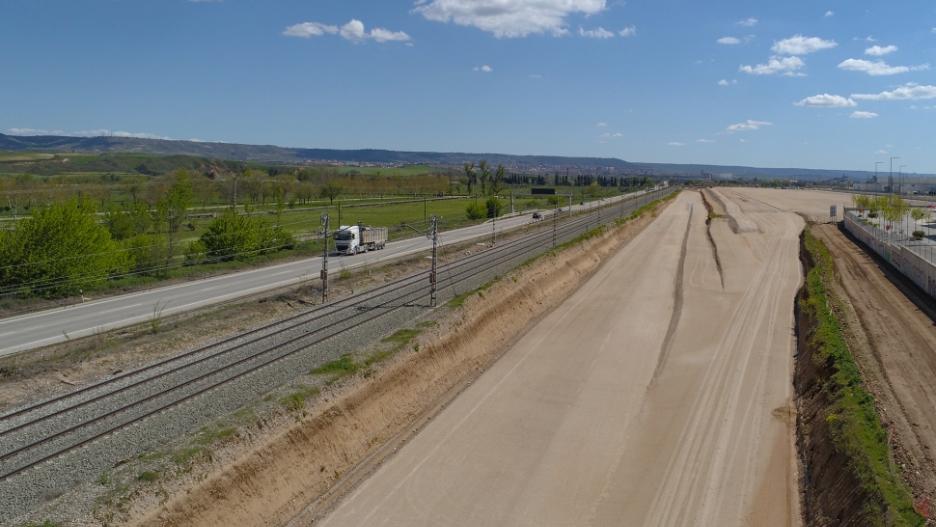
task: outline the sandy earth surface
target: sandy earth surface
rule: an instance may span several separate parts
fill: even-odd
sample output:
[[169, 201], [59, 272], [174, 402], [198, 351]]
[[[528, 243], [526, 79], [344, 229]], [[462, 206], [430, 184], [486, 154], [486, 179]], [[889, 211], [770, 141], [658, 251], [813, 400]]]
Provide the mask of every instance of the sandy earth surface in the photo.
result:
[[[656, 221], [613, 257], [571, 297], [534, 327], [494, 365], [319, 523], [330, 526], [438, 526], [799, 525], [797, 478], [792, 419], [793, 301], [801, 279], [797, 240], [804, 221], [798, 214], [778, 210], [778, 195], [746, 190], [726, 190], [720, 197], [730, 218], [713, 220], [709, 238], [706, 209], [698, 192], [685, 191]], [[806, 208], [819, 215], [823, 197], [811, 198]], [[724, 276], [719, 276], [711, 239], [717, 244]]]
[[842, 300], [840, 317], [846, 322], [846, 338], [861, 367], [864, 378], [877, 400], [882, 419], [891, 432], [891, 440], [897, 459], [912, 487], [918, 510], [936, 514], [936, 411], [936, 328], [934, 324], [934, 302], [918, 299], [929, 312], [920, 309], [887, 276], [893, 272], [856, 245], [834, 226], [825, 225], [813, 231], [832, 250], [838, 274], [836, 297]]

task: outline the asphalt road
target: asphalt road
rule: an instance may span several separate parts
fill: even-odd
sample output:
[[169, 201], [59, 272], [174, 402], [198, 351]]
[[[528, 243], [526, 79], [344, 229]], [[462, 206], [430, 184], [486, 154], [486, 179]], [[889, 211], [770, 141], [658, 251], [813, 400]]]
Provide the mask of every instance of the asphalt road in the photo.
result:
[[[76, 305], [31, 313], [0, 320], [0, 357], [109, 330], [149, 321], [157, 311], [164, 316], [204, 307], [261, 292], [310, 280], [318, 280], [322, 258], [316, 257], [137, 292], [90, 301]], [[400, 258], [431, 248], [431, 243], [425, 236], [387, 243], [384, 250], [352, 256], [329, 257], [329, 271], [336, 276], [340, 271]], [[492, 225], [488, 223], [444, 232], [439, 235], [443, 244], [454, 244], [491, 235]], [[530, 213], [497, 221], [497, 232], [510, 230], [531, 223]], [[617, 197], [604, 200], [606, 204], [623, 198]], [[595, 205], [587, 204], [572, 209], [579, 210]]]
[[[737, 225], [755, 225], [753, 230], [734, 232], [726, 220], [713, 221], [712, 239], [707, 233], [706, 210], [698, 193], [685, 191], [635, 239], [604, 264], [577, 292], [532, 328], [487, 371], [439, 413], [420, 432], [346, 498], [320, 523], [323, 527], [472, 526], [727, 526], [758, 525], [788, 527], [799, 524], [790, 388], [794, 347], [792, 308], [800, 277], [797, 240], [804, 221], [795, 213], [771, 209], [751, 212], [743, 201], [730, 209]], [[712, 242], [718, 245], [719, 265]]]

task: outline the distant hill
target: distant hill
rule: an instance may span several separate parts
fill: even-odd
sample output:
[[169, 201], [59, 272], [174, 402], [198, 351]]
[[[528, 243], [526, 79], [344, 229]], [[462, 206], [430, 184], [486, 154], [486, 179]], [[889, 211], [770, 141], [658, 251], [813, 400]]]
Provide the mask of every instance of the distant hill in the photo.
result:
[[753, 178], [824, 180], [848, 178], [855, 180], [865, 180], [873, 174], [865, 171], [848, 171], [789, 168], [764, 168], [737, 166], [681, 164], [637, 163], [614, 158], [574, 157], [472, 153], [411, 152], [373, 149], [349, 150], [282, 147], [278, 146], [119, 137], [19, 136], [0, 134], [0, 151], [66, 152], [87, 153], [132, 153], [166, 155], [183, 155], [222, 160], [276, 164], [297, 164], [330, 163], [399, 165], [422, 164], [437, 166], [457, 167], [466, 162], [477, 162], [483, 159], [494, 165], [501, 164], [515, 171], [549, 173], [566, 171], [572, 173], [601, 173], [609, 175], [646, 175], [720, 179]]

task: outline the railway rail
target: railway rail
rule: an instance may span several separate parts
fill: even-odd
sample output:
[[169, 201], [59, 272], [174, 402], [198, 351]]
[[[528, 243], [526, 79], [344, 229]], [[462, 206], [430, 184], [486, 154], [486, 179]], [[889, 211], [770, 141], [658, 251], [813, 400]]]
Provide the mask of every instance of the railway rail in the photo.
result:
[[[29, 476], [31, 471], [67, 454], [79, 452], [85, 446], [105, 440], [108, 436], [201, 397], [223, 386], [232, 384], [286, 359], [308, 351], [316, 345], [330, 342], [344, 333], [402, 310], [410, 310], [415, 315], [427, 309], [430, 288], [428, 271], [421, 271], [367, 291], [322, 305], [290, 317], [77, 389], [71, 392], [10, 411], [0, 416], [0, 489]], [[443, 298], [477, 287], [506, 268], [550, 249], [554, 243], [564, 242], [600, 224], [608, 223], [636, 209], [642, 202], [660, 198], [676, 190], [668, 188], [626, 200], [554, 223], [549, 217], [527, 235], [438, 267], [438, 295]]]

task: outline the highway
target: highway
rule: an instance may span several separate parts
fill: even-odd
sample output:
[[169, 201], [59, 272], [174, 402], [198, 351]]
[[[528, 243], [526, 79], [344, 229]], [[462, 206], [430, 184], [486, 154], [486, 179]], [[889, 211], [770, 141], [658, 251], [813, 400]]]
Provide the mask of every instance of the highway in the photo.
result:
[[[0, 319], [0, 357], [89, 335], [102, 331], [120, 328], [148, 321], [157, 313], [167, 316], [310, 280], [318, 280], [321, 267], [321, 257], [314, 257], [233, 273], [84, 302], [80, 304]], [[342, 270], [358, 268], [408, 256], [431, 248], [431, 242], [424, 236], [388, 243], [384, 250], [353, 256], [329, 258], [329, 271], [335, 275]], [[491, 222], [483, 224], [442, 232], [439, 240], [444, 244], [449, 245], [490, 236], [492, 229]], [[496, 232], [504, 232], [529, 224], [533, 212], [496, 221]], [[642, 193], [606, 199], [606, 204]], [[596, 204], [575, 205], [572, 210], [583, 210]]]

